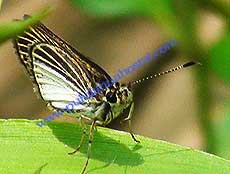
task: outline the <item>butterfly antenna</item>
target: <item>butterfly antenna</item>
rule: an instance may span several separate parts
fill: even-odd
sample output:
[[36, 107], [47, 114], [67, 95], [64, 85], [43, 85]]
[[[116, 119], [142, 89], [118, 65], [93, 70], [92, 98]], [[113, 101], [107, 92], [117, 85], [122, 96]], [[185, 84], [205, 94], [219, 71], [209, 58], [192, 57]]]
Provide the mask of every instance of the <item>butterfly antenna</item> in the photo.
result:
[[143, 81], [155, 78], [169, 73], [174, 72], [181, 69], [189, 67], [194, 65], [199, 64], [201, 65], [201, 63], [193, 61], [189, 61], [191, 62], [188, 62], [184, 64], [178, 66], [166, 71], [162, 72], [149, 76], [145, 77], [142, 79], [131, 82], [131, 86], [135, 85], [136, 84], [142, 83]]

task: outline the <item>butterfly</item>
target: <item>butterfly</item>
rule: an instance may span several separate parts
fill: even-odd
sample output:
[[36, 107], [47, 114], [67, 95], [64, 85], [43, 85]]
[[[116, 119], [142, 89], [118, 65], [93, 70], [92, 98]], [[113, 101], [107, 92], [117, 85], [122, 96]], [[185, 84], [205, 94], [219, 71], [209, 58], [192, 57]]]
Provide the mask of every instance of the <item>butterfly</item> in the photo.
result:
[[[16, 36], [13, 40], [14, 47], [21, 63], [22, 63], [33, 84], [34, 89], [45, 102], [47, 102], [48, 106], [57, 111], [65, 112], [70, 115], [79, 119], [83, 125], [85, 121], [91, 125], [89, 130], [87, 159], [81, 173], [83, 174], [87, 167], [90, 157], [90, 153], [93, 140], [93, 135], [96, 125], [105, 126], [121, 114], [125, 109], [129, 108], [129, 115], [123, 120], [128, 122], [129, 128], [129, 132], [134, 141], [138, 143], [139, 142], [134, 135], [131, 128], [131, 120], [134, 109], [132, 86], [148, 78], [130, 83], [124, 84], [114, 81], [108, 73], [90, 59], [82, 54], [65, 41], [59, 37], [44, 25], [40, 22], [35, 25], [31, 26], [21, 34]], [[190, 62], [169, 70], [149, 77], [150, 78], [156, 77], [173, 71], [193, 65], [196, 62]], [[79, 150], [84, 140], [87, 131], [83, 129], [83, 133], [79, 144], [75, 150], [68, 154], [73, 154]], [[74, 101], [80, 97], [86, 99], [72, 106], [71, 111], [66, 107], [69, 103]], [[95, 89], [100, 89], [97, 93], [91, 94], [89, 93]], [[29, 18], [26, 14], [24, 18]]]

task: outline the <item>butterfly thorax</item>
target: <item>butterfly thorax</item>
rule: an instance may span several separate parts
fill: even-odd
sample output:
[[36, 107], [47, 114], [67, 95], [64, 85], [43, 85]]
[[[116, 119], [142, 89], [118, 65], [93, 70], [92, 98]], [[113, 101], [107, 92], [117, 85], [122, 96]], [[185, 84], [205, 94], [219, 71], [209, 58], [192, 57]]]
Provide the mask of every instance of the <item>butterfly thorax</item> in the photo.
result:
[[73, 112], [68, 114], [72, 115], [70, 116], [80, 117], [90, 121], [95, 120], [97, 120], [97, 124], [105, 126], [106, 125], [121, 114], [125, 109], [129, 107], [133, 100], [133, 95], [128, 86], [126, 85], [121, 85], [117, 82], [116, 84], [106, 90], [102, 93], [100, 93], [97, 95], [89, 99], [83, 103], [78, 106], [79, 109], [73, 110]]

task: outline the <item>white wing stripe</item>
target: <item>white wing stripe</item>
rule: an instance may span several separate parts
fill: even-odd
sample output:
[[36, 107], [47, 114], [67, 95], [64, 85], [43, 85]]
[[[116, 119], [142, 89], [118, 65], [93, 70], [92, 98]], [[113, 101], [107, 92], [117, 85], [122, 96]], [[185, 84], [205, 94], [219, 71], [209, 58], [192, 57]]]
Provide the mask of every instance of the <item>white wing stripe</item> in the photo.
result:
[[31, 43], [32, 43], [34, 42], [29, 39], [21, 36], [18, 36], [18, 38], [22, 39]]
[[[73, 89], [71, 90], [76, 90], [77, 92], [82, 94], [83, 95], [84, 95], [77, 87], [67, 80], [61, 75], [52, 69], [46, 66], [46, 65], [39, 62], [34, 62], [34, 70], [35, 74], [42, 74], [43, 76], [44, 77], [40, 78], [39, 77], [35, 75], [35, 77], [39, 85], [43, 82], [43, 84], [50, 84], [50, 81], [53, 82], [57, 83], [63, 87], [63, 88], [67, 88], [66, 87]], [[45, 79], [46, 77], [47, 79], [47, 80]]]

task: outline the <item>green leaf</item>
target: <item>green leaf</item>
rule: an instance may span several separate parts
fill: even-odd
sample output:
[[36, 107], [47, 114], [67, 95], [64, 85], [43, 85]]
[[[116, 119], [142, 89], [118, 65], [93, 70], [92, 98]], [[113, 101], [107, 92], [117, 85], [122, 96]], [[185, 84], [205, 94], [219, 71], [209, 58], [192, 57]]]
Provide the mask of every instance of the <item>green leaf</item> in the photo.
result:
[[25, 20], [19, 21], [13, 21], [8, 23], [2, 24], [0, 26], [0, 44], [9, 39], [10, 39], [16, 35], [21, 33], [29, 26], [35, 24], [47, 15], [52, 9], [51, 7], [47, 7], [32, 15], [32, 17]]
[[[99, 127], [95, 133], [90, 162], [87, 169], [88, 173], [112, 174], [127, 173], [137, 174], [142, 173], [167, 174], [215, 174], [219, 173], [224, 174], [229, 174], [230, 168], [230, 161], [200, 151], [158, 140], [151, 139], [141, 136], [136, 137], [142, 142], [138, 145], [133, 141], [128, 133]], [[44, 126], [40, 127], [35, 124], [39, 121], [33, 120], [13, 119], [15, 120], [0, 120], [0, 173], [15, 174], [22, 173], [61, 174], [80, 173], [86, 161], [87, 141], [79, 152], [70, 156], [66, 153], [73, 151], [79, 142], [82, 131], [78, 124], [62, 123], [53, 121]]]
[[210, 49], [209, 54], [210, 60], [210, 64], [209, 64], [211, 68], [216, 74], [219, 78], [223, 80], [227, 83], [230, 83], [230, 34], [226, 34], [219, 42]]

